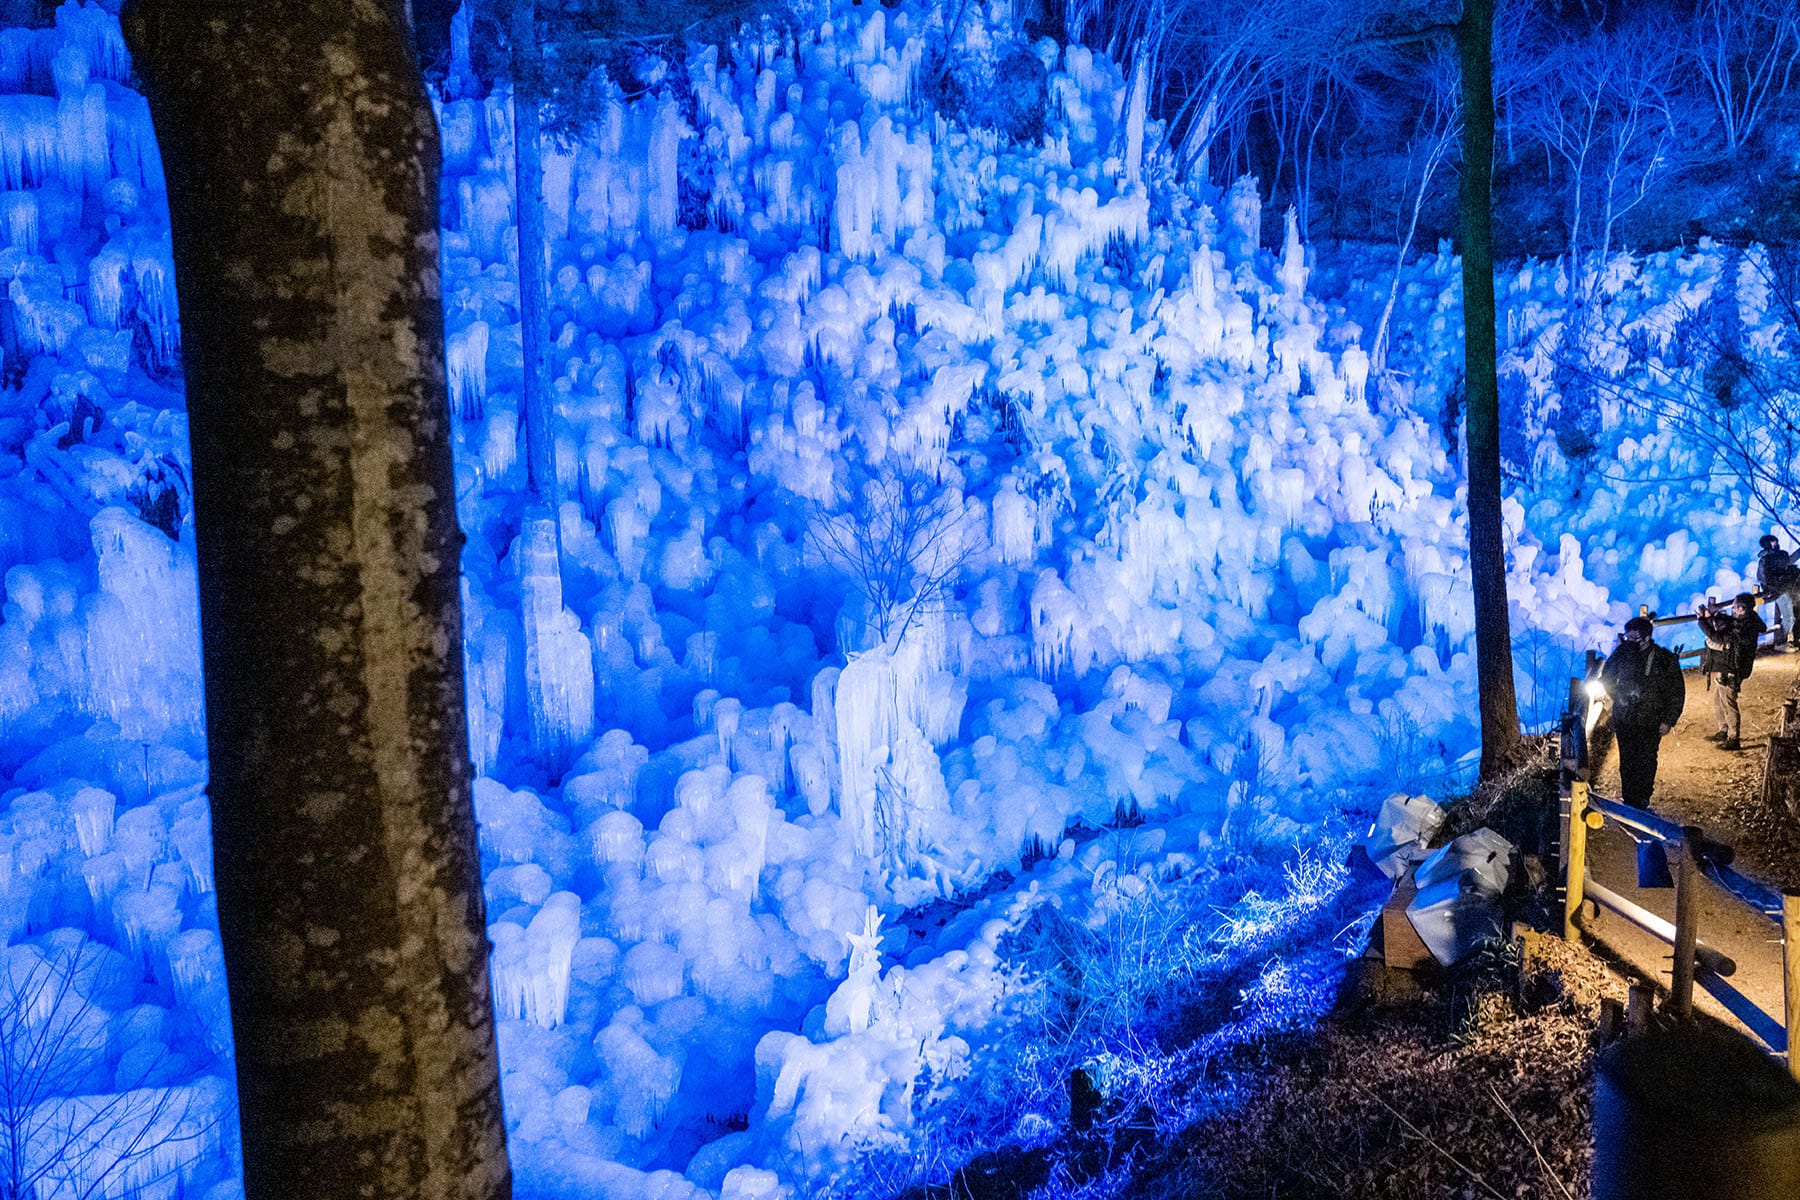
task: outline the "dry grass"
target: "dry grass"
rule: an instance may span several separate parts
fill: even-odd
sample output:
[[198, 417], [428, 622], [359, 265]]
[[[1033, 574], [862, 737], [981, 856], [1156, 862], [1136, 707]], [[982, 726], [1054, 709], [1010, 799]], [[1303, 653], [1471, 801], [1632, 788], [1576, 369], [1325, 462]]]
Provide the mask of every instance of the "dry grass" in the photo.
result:
[[1430, 1200], [1450, 1197], [1573, 1200], [1588, 1193], [1592, 1032], [1602, 996], [1622, 996], [1623, 986], [1586, 954], [1547, 937], [1534, 949], [1524, 972], [1498, 954], [1440, 989], [1401, 1005], [1339, 1013], [1307, 1033], [1269, 1039], [1223, 1063], [1222, 1098], [1217, 1114], [1190, 1128], [1159, 1162], [1142, 1166], [1130, 1195], [1145, 1198]]

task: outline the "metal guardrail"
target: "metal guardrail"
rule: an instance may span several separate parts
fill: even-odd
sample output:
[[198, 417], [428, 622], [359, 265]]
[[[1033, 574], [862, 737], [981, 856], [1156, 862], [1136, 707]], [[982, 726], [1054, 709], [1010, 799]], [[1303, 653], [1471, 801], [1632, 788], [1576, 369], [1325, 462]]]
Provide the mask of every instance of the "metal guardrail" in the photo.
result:
[[[1570, 680], [1569, 704], [1562, 721], [1564, 822], [1562, 856], [1565, 869], [1564, 936], [1573, 941], [1579, 934], [1585, 902], [1609, 910], [1672, 948], [1668, 1009], [1683, 1020], [1691, 1016], [1694, 987], [1703, 988], [1775, 1054], [1785, 1056], [1790, 1075], [1800, 1080], [1800, 1045], [1790, 1045], [1790, 1031], [1800, 1031], [1800, 893], [1780, 893], [1743, 875], [1732, 866], [1732, 848], [1706, 838], [1703, 831], [1592, 793], [1588, 778], [1590, 740], [1600, 713], [1600, 703], [1587, 694], [1584, 683], [1598, 676], [1600, 656], [1589, 652], [1585, 679]], [[1704, 877], [1737, 904], [1774, 925], [1782, 947], [1783, 1011], [1777, 1019], [1728, 982], [1738, 964], [1699, 937], [1699, 878]], [[1675, 920], [1667, 920], [1589, 877], [1586, 837], [1609, 820], [1629, 831], [1633, 839], [1656, 841], [1670, 857], [1675, 893]], [[1780, 734], [1785, 738], [1800, 727], [1800, 707], [1792, 697], [1783, 705]], [[1698, 621], [1698, 612], [1658, 617], [1645, 606], [1638, 612], [1660, 628]], [[1769, 765], [1765, 768], [1764, 795], [1770, 796], [1774, 756], [1772, 743]], [[1756, 591], [1758, 605], [1774, 598]], [[1698, 649], [1678, 656], [1697, 657]]]
[[[1592, 794], [1588, 782], [1565, 771], [1567, 818], [1563, 858], [1565, 863], [1564, 936], [1574, 941], [1581, 931], [1582, 907], [1590, 900], [1672, 947], [1669, 1008], [1679, 1018], [1691, 1017], [1694, 987], [1698, 984], [1750, 1029], [1773, 1053], [1786, 1056], [1790, 1074], [1800, 1080], [1800, 1054], [1790, 1048], [1789, 1030], [1800, 1029], [1800, 895], [1782, 895], [1742, 875], [1730, 865], [1730, 848], [1708, 840], [1697, 826], [1682, 826], [1646, 811]], [[1775, 925], [1782, 943], [1784, 998], [1780, 1020], [1769, 1014], [1725, 980], [1736, 972], [1736, 962], [1699, 939], [1698, 886], [1702, 875], [1740, 904]], [[1676, 916], [1672, 923], [1589, 878], [1586, 846], [1589, 832], [1600, 828], [1609, 820], [1672, 852]]]

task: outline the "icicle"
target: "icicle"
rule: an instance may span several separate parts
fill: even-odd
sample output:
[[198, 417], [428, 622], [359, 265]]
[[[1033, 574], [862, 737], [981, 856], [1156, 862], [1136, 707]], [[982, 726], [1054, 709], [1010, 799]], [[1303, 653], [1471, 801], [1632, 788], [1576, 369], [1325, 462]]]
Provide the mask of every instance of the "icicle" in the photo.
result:
[[644, 209], [646, 232], [652, 243], [667, 247], [677, 227], [679, 211], [679, 145], [686, 126], [673, 99], [657, 103], [644, 160], [648, 175], [648, 190]]
[[677, 950], [657, 942], [646, 941], [634, 946], [626, 952], [621, 963], [620, 977], [636, 1003], [642, 1006], [657, 1004], [681, 995], [684, 985], [685, 960]]
[[79, 52], [83, 63], [83, 75], [123, 82], [131, 78], [130, 58], [118, 16], [100, 3], [62, 3], [55, 11], [56, 36], [67, 46]]
[[105, 852], [113, 832], [116, 803], [115, 797], [110, 793], [93, 787], [84, 787], [79, 790], [69, 802], [69, 810], [74, 821], [79, 845], [84, 856], [91, 858]]
[[9, 189], [40, 185], [52, 179], [58, 158], [59, 132], [56, 101], [48, 97], [32, 95], [0, 95], [0, 184]]
[[464, 420], [475, 420], [484, 416], [487, 396], [487, 359], [491, 329], [486, 321], [476, 320], [449, 334], [446, 347], [448, 390], [453, 411], [459, 412]]
[[187, 869], [194, 893], [203, 895], [214, 890], [210, 812], [207, 802], [203, 798], [183, 803], [171, 830], [171, 839], [181, 863]]
[[[675, 1060], [657, 1053], [642, 1036], [616, 1018], [594, 1038], [594, 1049], [606, 1067], [609, 1081], [604, 1093], [617, 1099], [611, 1120], [628, 1138], [641, 1139], [651, 1134], [666, 1114], [680, 1087], [681, 1065]], [[677, 986], [680, 978], [680, 957], [667, 947], [655, 946], [662, 953], [656, 965], [668, 972], [667, 956], [675, 955], [674, 970]], [[643, 969], [652, 943], [644, 943], [627, 952], [626, 959], [642, 951], [635, 978], [644, 983]], [[667, 987], [658, 987], [648, 994], [661, 994]]]
[[879, 771], [887, 764], [898, 737], [901, 718], [898, 709], [897, 683], [892, 665], [886, 655], [878, 651], [862, 655], [847, 664], [838, 678], [834, 705], [840, 770], [839, 807], [858, 853], [869, 858], [876, 853], [876, 791]]
[[722, 698], [716, 704], [713, 711], [713, 726], [718, 742], [721, 759], [728, 767], [734, 766], [732, 752], [742, 718], [743, 708], [741, 701], [733, 698]]
[[1074, 595], [1063, 583], [1054, 570], [1046, 569], [1039, 574], [1030, 596], [1030, 620], [1033, 637], [1032, 654], [1034, 667], [1039, 678], [1056, 678], [1073, 665], [1077, 672], [1086, 669], [1085, 653], [1077, 663], [1077, 643], [1084, 640], [1080, 632], [1084, 617]]
[[145, 238], [134, 243], [131, 266], [139, 298], [139, 309], [151, 336], [153, 358], [160, 364], [172, 364], [179, 344], [179, 331], [173, 266], [168, 249]]
[[875, 166], [862, 151], [860, 132], [854, 121], [841, 125], [836, 138], [836, 192], [833, 208], [833, 248], [848, 258], [871, 258], [875, 251], [875, 224], [879, 195], [879, 179]]
[[644, 863], [646, 874], [664, 884], [696, 883], [704, 876], [704, 865], [700, 850], [690, 842], [674, 835], [666, 828], [650, 840], [645, 853]]
[[607, 865], [620, 864], [636, 865], [642, 862], [645, 853], [643, 824], [629, 812], [616, 810], [605, 813], [594, 821], [587, 831], [590, 851], [596, 862]]
[[1227, 193], [1225, 204], [1226, 214], [1223, 248], [1229, 265], [1234, 266], [1253, 261], [1260, 244], [1261, 200], [1254, 177], [1246, 175], [1235, 181]]
[[1135, 47], [1133, 56], [1135, 60], [1126, 103], [1126, 133], [1124, 159], [1124, 172], [1126, 183], [1137, 183], [1141, 180], [1148, 101], [1148, 48], [1141, 40]]
[[104, 918], [106, 924], [110, 926], [113, 901], [125, 886], [130, 874], [129, 866], [123, 855], [113, 852], [104, 852], [91, 857], [81, 865], [81, 872], [94, 912]]
[[1296, 207], [1290, 206], [1286, 211], [1284, 244], [1282, 258], [1278, 268], [1278, 279], [1288, 299], [1297, 300], [1303, 296], [1308, 273], [1305, 261], [1305, 251], [1299, 235]]
[[125, 279], [125, 273], [130, 267], [130, 253], [117, 239], [104, 246], [90, 261], [88, 268], [88, 314], [92, 325], [103, 330], [116, 330], [122, 325]]
[[116, 926], [122, 937], [127, 951], [137, 959], [142, 967], [151, 967], [169, 940], [180, 930], [182, 919], [177, 889], [165, 884], [155, 884], [145, 890], [127, 889], [115, 895], [111, 908]]
[[1035, 555], [1037, 515], [1035, 502], [1021, 492], [1017, 479], [1011, 475], [993, 499], [991, 517], [991, 541], [1001, 561], [1008, 564], [1019, 564], [1031, 561]]
[[595, 710], [592, 648], [574, 613], [564, 607], [555, 521], [541, 513], [526, 520], [519, 539], [521, 610], [525, 633], [527, 702], [534, 749], [560, 771], [592, 737]]
[[75, 334], [86, 325], [86, 314], [80, 306], [60, 298], [60, 286], [53, 291], [43, 278], [30, 280], [15, 277], [8, 286], [7, 295], [14, 307], [20, 346], [28, 353], [62, 354], [68, 347]]
[[171, 979], [178, 1003], [190, 1011], [203, 1010], [209, 992], [223, 991], [225, 984], [225, 966], [221, 947], [216, 934], [207, 929], [190, 929], [171, 939], [168, 948]]
[[55, 94], [60, 98], [78, 96], [85, 91], [89, 80], [89, 65], [87, 53], [83, 47], [66, 42], [51, 57], [51, 74]]
[[471, 39], [474, 5], [462, 2], [457, 7], [451, 21], [451, 59], [446, 78], [445, 93], [454, 99], [472, 95], [478, 86], [472, 66]]
[[115, 91], [111, 93], [107, 114], [107, 122], [111, 161], [117, 174], [149, 192], [163, 192], [167, 188], [147, 101], [136, 92]]
[[29, 191], [10, 191], [0, 194], [0, 222], [4, 222], [6, 245], [23, 251], [28, 254], [37, 254], [39, 246], [39, 208], [36, 195]]

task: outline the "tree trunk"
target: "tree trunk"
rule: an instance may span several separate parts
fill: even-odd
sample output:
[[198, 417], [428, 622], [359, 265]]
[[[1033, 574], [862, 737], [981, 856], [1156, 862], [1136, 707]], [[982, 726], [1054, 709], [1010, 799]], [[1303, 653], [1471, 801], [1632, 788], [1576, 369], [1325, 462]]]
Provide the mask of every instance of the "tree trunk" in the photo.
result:
[[1482, 739], [1481, 776], [1488, 779], [1504, 767], [1520, 740], [1511, 651], [1502, 509], [1491, 198], [1494, 115], [1491, 51], [1494, 0], [1466, 0], [1457, 38], [1461, 67], [1463, 118], [1463, 168], [1459, 210], [1461, 232], [1471, 570], [1474, 598]]
[[125, 12], [127, 35], [152, 108], [168, 178], [191, 425], [216, 879], [236, 1049], [246, 1190], [251, 1200], [344, 1200], [349, 1197], [496, 1200], [509, 1194], [464, 712], [456, 530], [438, 270], [436, 133], [398, 0], [266, 0], [254, 5], [137, 0]]
[[535, 16], [535, 0], [514, 0], [511, 7], [509, 33], [513, 74], [515, 191], [518, 220], [518, 269], [523, 360], [522, 405], [525, 430], [527, 464], [532, 491], [554, 519], [559, 505], [546, 354], [549, 339], [546, 306], [545, 230], [540, 105], [542, 94]]
[[1440, 138], [1428, 151], [1411, 208], [1408, 226], [1398, 252], [1396, 266], [1385, 303], [1378, 321], [1370, 355], [1370, 376], [1378, 379], [1386, 374], [1386, 360], [1389, 347], [1392, 317], [1396, 307], [1404, 270], [1416, 233], [1424, 201], [1427, 197], [1431, 180], [1448, 144], [1447, 136]]

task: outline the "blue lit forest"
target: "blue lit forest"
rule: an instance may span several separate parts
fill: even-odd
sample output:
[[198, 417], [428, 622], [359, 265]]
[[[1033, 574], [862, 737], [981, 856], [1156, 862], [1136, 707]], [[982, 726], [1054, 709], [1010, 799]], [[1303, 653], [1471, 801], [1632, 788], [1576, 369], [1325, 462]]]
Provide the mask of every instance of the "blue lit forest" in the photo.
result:
[[[508, 1147], [519, 1196], [627, 1200], [892, 1195], [991, 1150], [1053, 1137], [1080, 1069], [1175, 1131], [1210, 1106], [1206, 1052], [1318, 1017], [1370, 918], [1342, 862], [1384, 796], [1466, 792], [1480, 760], [1456, 205], [1460, 127], [1454, 54], [1420, 31], [1446, 19], [1429, 4], [796, 0], [708, 36], [620, 39], [562, 80], [541, 152], [546, 245], [520, 247], [512, 99], [493, 13], [470, 3], [431, 78], [442, 149], [441, 267], [462, 574], [463, 667]], [[189, 452], [167, 182], [113, 3], [0, 4], [0, 540], [0, 1197], [242, 1197], [229, 1010], [214, 886]], [[1700, 0], [1608, 13], [1522, 2], [1502, 7], [1496, 37], [1502, 507], [1519, 718], [1529, 732], [1555, 722], [1572, 672], [1634, 612], [1748, 589], [1758, 534], [1793, 519], [1791, 388], [1734, 401], [1732, 379], [1788, 378], [1797, 343], [1791, 191], [1800, 178], [1800, 16], [1785, 5]], [[520, 254], [546, 254], [554, 511], [530, 502], [523, 412]], [[1226, 997], [1179, 1047], [1158, 1020], [1174, 991]]]

